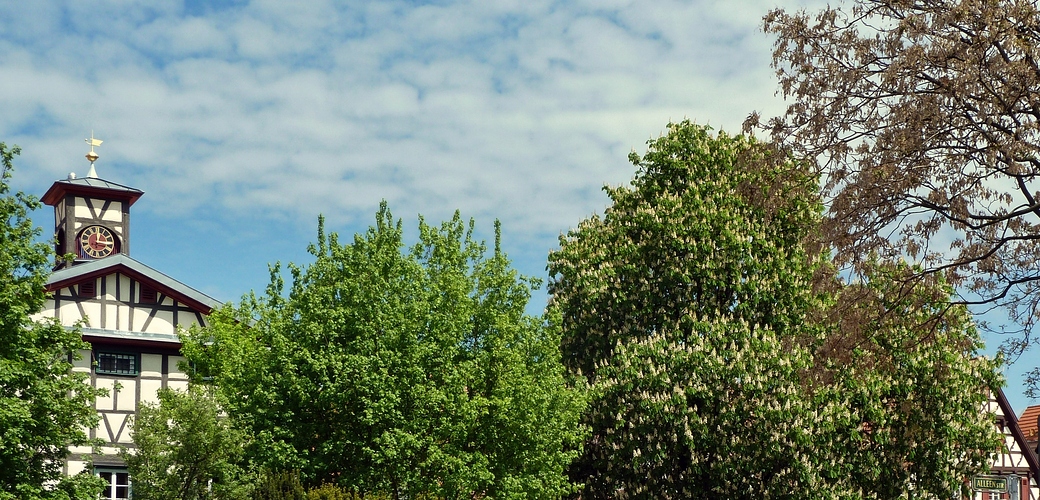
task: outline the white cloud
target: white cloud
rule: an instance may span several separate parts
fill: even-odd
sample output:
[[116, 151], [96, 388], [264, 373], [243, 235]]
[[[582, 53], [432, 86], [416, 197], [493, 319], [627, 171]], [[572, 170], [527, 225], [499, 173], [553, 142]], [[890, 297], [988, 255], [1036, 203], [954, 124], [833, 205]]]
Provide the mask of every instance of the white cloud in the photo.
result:
[[74, 4], [43, 1], [0, 19], [0, 105], [0, 138], [24, 146], [23, 162], [34, 166], [22, 179], [40, 192], [51, 179], [86, 169], [82, 140], [92, 129], [105, 141], [97, 169], [112, 180], [145, 188], [167, 213], [197, 216], [203, 208], [216, 210], [209, 217], [252, 221], [268, 218], [310, 225], [319, 211], [341, 224], [366, 223], [379, 199], [388, 199], [397, 213], [447, 216], [456, 208], [483, 221], [499, 217], [524, 245], [543, 251], [555, 245], [555, 235], [607, 204], [599, 186], [625, 182], [633, 174], [625, 156], [661, 133], [668, 121], [688, 117], [734, 130], [752, 109], [779, 110], [768, 60], [769, 39], [758, 31], [758, 17], [766, 8], [695, 2], [445, 2], [418, 6], [405, 2], [253, 2], [224, 9], [184, 12], [182, 7], [111, 1]]
[[135, 29], [130, 38], [135, 46], [145, 48], [150, 51], [177, 57], [208, 55], [229, 56], [233, 45], [231, 37], [219, 19], [166, 17], [157, 19], [151, 23]]

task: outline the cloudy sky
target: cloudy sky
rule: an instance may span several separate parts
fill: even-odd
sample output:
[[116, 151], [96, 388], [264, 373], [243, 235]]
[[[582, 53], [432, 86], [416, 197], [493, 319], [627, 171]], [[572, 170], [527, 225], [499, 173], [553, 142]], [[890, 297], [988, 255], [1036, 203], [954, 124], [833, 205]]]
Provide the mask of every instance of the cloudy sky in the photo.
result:
[[[314, 239], [317, 216], [324, 213], [330, 229], [348, 236], [369, 226], [381, 199], [413, 229], [418, 213], [436, 222], [459, 210], [488, 238], [495, 218], [502, 221], [504, 246], [523, 274], [545, 277], [545, 260], [561, 233], [607, 205], [601, 186], [626, 182], [634, 172], [626, 157], [630, 151], [644, 152], [646, 141], [659, 135], [670, 120], [690, 119], [735, 132], [750, 111], [777, 115], [783, 108], [769, 64], [771, 39], [760, 31], [760, 18], [781, 0], [707, 1], [548, 0], [322, 1], [235, 0], [148, 2], [129, 0], [0, 2], [0, 140], [23, 147], [16, 166], [15, 188], [41, 195], [54, 180], [87, 172], [85, 136], [104, 140], [96, 167], [101, 178], [143, 189], [146, 194], [133, 208], [133, 257], [221, 300], [233, 300], [268, 283], [268, 262], [308, 262], [305, 246]], [[38, 225], [49, 227], [53, 220], [50, 210], [34, 214]], [[810, 0], [782, 0], [784, 8], [798, 8]], [[537, 294], [531, 311], [541, 311], [547, 297]], [[1015, 396], [1016, 408], [1028, 402]]]

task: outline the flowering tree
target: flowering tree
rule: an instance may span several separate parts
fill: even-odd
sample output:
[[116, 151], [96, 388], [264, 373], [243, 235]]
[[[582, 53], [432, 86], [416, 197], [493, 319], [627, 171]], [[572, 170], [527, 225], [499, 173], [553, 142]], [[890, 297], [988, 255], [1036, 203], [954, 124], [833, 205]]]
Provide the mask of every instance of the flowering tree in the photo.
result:
[[667, 134], [649, 143], [647, 154], [630, 156], [638, 171], [630, 186], [607, 189], [613, 202], [602, 217], [591, 217], [561, 238], [561, 248], [549, 257], [551, 308], [561, 317], [564, 364], [592, 387], [585, 421], [592, 433], [579, 460], [571, 467], [572, 479], [584, 485], [581, 498], [862, 498], [894, 498], [910, 489], [946, 498], [977, 470], [998, 443], [992, 423], [981, 411], [987, 389], [997, 383], [993, 363], [976, 357], [979, 341], [963, 309], [949, 306], [949, 289], [938, 282], [921, 283], [908, 292], [890, 273], [874, 272], [855, 284], [839, 281], [816, 239], [822, 212], [814, 174], [767, 144], [684, 122], [670, 125]]

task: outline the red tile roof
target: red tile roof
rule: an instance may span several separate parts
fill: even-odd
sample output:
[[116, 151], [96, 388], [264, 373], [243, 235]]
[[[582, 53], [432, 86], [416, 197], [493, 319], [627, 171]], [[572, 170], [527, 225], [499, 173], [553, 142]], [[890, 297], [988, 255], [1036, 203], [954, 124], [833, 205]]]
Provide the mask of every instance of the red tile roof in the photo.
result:
[[1019, 419], [1019, 425], [1026, 440], [1031, 441], [1038, 441], [1040, 438], [1038, 435], [1038, 417], [1040, 417], [1040, 405], [1034, 405], [1025, 409]]

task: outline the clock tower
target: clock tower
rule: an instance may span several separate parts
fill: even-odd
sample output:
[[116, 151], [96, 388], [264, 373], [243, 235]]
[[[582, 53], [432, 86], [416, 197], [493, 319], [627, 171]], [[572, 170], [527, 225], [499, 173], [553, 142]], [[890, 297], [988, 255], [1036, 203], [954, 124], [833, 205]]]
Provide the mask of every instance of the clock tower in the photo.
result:
[[185, 359], [181, 352], [180, 330], [207, 326], [209, 313], [221, 305], [219, 301], [130, 257], [130, 207], [143, 195], [143, 191], [98, 178], [93, 165], [98, 156], [94, 150], [102, 141], [92, 138], [86, 140], [92, 147], [86, 158], [92, 163], [89, 171], [83, 179], [70, 174], [68, 178], [54, 182], [42, 197], [42, 201], [55, 209], [55, 248], [59, 255], [73, 255], [72, 261], [61, 259], [45, 284], [48, 295], [42, 310], [32, 317], [37, 320], [47, 318], [78, 331], [89, 347], [77, 350], [78, 356], [71, 357], [72, 371], [84, 375], [83, 382], [107, 390], [107, 395], [98, 397], [95, 406], [99, 419], [94, 427], [84, 430], [89, 438], [98, 440], [101, 446], [72, 446], [62, 465], [64, 473], [71, 476], [83, 472], [95, 474], [105, 482], [102, 498], [128, 500], [132, 478], [120, 452], [134, 447], [130, 423], [142, 404], [159, 404], [158, 395], [163, 388], [186, 390], [189, 376], [180, 368]]
[[55, 250], [58, 255], [73, 254], [73, 262], [60, 261], [58, 269], [119, 254], [130, 255], [130, 207], [143, 195], [143, 191], [98, 178], [94, 166], [98, 156], [92, 148], [100, 145], [102, 141], [90, 138], [91, 151], [86, 155], [91, 164], [89, 172], [85, 178], [78, 179], [71, 173], [67, 179], [56, 181], [44, 195], [41, 200], [55, 209]]

